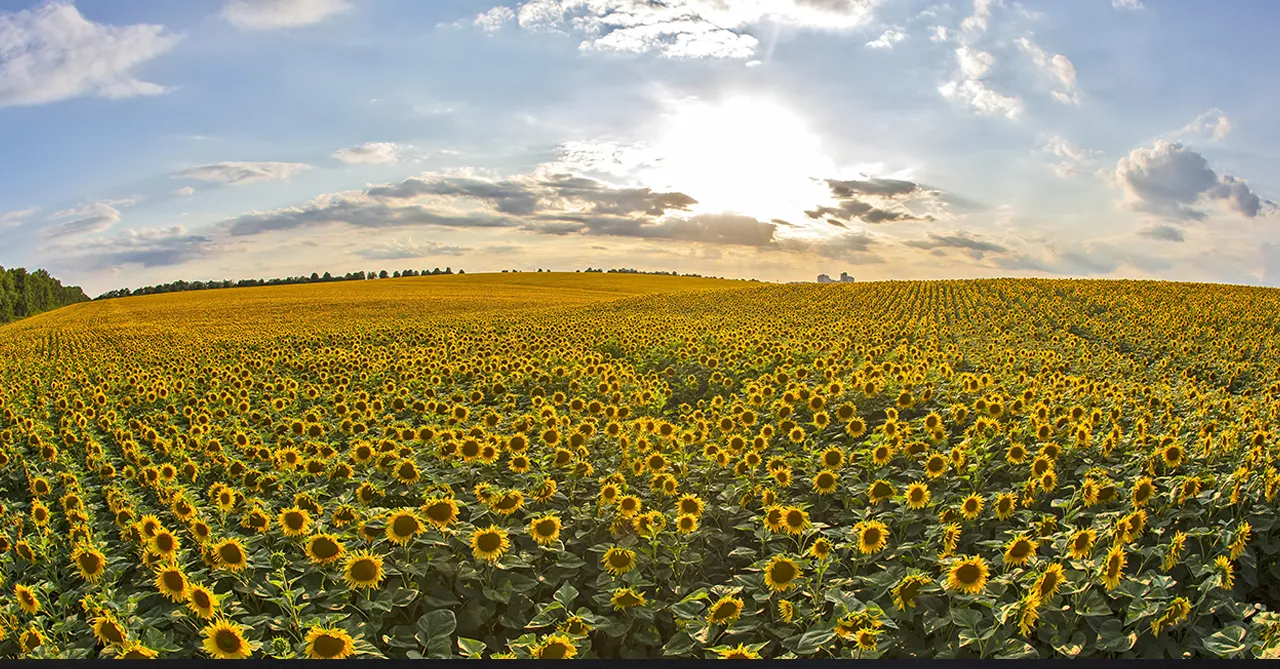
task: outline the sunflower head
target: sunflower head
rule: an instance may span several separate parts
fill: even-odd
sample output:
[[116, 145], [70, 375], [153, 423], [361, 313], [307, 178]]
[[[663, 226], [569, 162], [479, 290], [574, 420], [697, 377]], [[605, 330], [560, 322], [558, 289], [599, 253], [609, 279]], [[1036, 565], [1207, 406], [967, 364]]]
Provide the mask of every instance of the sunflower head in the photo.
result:
[[383, 569], [383, 561], [381, 557], [365, 551], [360, 551], [349, 556], [344, 565], [344, 581], [351, 587], [367, 589], [376, 589], [385, 576]]
[[965, 519], [970, 520], [976, 519], [980, 514], [983, 507], [983, 498], [979, 495], [975, 493], [965, 498], [961, 505], [961, 512]]
[[871, 503], [874, 504], [892, 497], [896, 492], [893, 486], [887, 480], [881, 479], [873, 482], [868, 489], [868, 496]]
[[908, 485], [905, 494], [905, 500], [908, 507], [914, 510], [923, 509], [928, 503], [931, 497], [928, 487], [924, 483], [916, 482]]
[[400, 545], [406, 545], [419, 533], [425, 529], [422, 522], [414, 512], [406, 510], [402, 510], [394, 513], [388, 518], [385, 530], [387, 538]]
[[757, 650], [742, 643], [734, 647], [728, 647], [717, 650], [717, 654], [720, 659], [738, 660], [759, 659], [761, 656]]
[[956, 560], [952, 565], [949, 571], [946, 587], [950, 590], [963, 592], [971, 595], [975, 595], [981, 592], [985, 586], [989, 573], [986, 563], [980, 556], [966, 556]]
[[803, 572], [799, 564], [784, 555], [776, 555], [766, 565], [764, 569], [765, 585], [775, 592], [784, 592], [796, 586], [796, 581], [802, 576]]
[[305, 551], [309, 560], [315, 564], [327, 564], [338, 561], [343, 555], [345, 551], [343, 543], [337, 536], [328, 533], [314, 535], [307, 540]]
[[1024, 534], [1018, 534], [1006, 544], [1003, 560], [1004, 564], [1012, 566], [1019, 566], [1027, 564], [1034, 556], [1038, 546], [1037, 542], [1029, 538]]
[[354, 640], [348, 632], [340, 628], [315, 626], [309, 629], [305, 638], [306, 649], [305, 654], [308, 659], [344, 659], [354, 654]]
[[555, 542], [559, 537], [562, 526], [561, 520], [557, 514], [553, 513], [548, 513], [534, 518], [530, 523], [529, 528], [529, 533], [539, 545], [549, 545]]
[[807, 553], [810, 557], [819, 560], [824, 560], [830, 557], [834, 550], [830, 540], [825, 537], [818, 537], [810, 547]]
[[187, 606], [198, 616], [204, 619], [210, 619], [214, 617], [219, 608], [219, 597], [206, 587], [199, 585], [194, 585], [189, 589]]
[[853, 529], [857, 536], [859, 551], [864, 555], [878, 552], [886, 546], [889, 533], [888, 527], [880, 521], [867, 521], [859, 524]]
[[615, 611], [625, 611], [636, 606], [643, 606], [647, 603], [644, 595], [630, 587], [623, 587], [615, 590], [611, 597], [610, 602]]
[[577, 656], [578, 650], [573, 638], [563, 634], [552, 634], [545, 637], [535, 646], [530, 650], [534, 659], [550, 659], [554, 660], [571, 659]]
[[482, 559], [490, 563], [495, 562], [505, 554], [510, 546], [508, 531], [491, 524], [488, 528], [482, 529], [478, 528], [473, 531], [470, 543], [474, 554], [477, 559]]
[[224, 619], [217, 619], [201, 630], [204, 637], [203, 649], [211, 656], [218, 659], [246, 659], [253, 653], [251, 645], [244, 635], [244, 628], [240, 625]]
[[724, 596], [714, 603], [708, 610], [708, 622], [711, 624], [728, 624], [738, 619], [743, 611], [744, 604], [742, 599], [731, 596]]
[[230, 538], [213, 545], [212, 550], [216, 565], [219, 568], [234, 572], [241, 571], [247, 567], [248, 555], [244, 545], [239, 539]]
[[615, 576], [620, 576], [629, 572], [636, 566], [636, 556], [635, 552], [629, 549], [614, 546], [609, 548], [604, 554], [602, 558], [602, 566], [611, 574]]

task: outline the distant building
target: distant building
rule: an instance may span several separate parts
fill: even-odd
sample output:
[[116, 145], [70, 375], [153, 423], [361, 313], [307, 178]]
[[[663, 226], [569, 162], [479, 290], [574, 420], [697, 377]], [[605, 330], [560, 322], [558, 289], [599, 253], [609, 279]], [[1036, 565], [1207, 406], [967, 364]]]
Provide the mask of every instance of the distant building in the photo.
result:
[[840, 276], [838, 280], [832, 279], [828, 274], [819, 274], [817, 278], [817, 283], [830, 283], [841, 282], [843, 283], [854, 282], [855, 279], [846, 272], [841, 272]]
[[829, 283], [833, 282], [829, 275], [825, 274], [819, 274], [817, 278], [817, 283]]
[[854, 282], [854, 278], [846, 273], [848, 272], [842, 272], [840, 276], [840, 282]]

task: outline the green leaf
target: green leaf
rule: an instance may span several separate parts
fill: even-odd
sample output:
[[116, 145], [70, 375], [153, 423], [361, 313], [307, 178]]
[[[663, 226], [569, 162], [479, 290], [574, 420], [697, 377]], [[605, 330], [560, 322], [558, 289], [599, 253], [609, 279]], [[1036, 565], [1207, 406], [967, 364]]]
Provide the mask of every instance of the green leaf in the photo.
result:
[[462, 637], [458, 637], [458, 643], [459, 651], [469, 659], [479, 659], [482, 653], [487, 647], [486, 643], [479, 640]]
[[806, 632], [800, 636], [791, 648], [797, 655], [811, 655], [816, 653], [835, 636], [834, 629], [816, 629]]
[[983, 617], [981, 612], [969, 609], [962, 608], [951, 611], [951, 618], [956, 625], [962, 628], [972, 630], [977, 630], [981, 624]]
[[1246, 646], [1244, 642], [1247, 632], [1244, 627], [1237, 625], [1232, 625], [1204, 639], [1202, 642], [1204, 649], [1218, 657], [1234, 657], [1243, 652]]
[[695, 640], [685, 630], [680, 630], [674, 634], [670, 640], [662, 647], [662, 654], [665, 656], [683, 656], [689, 654], [695, 644]]
[[1024, 641], [1011, 637], [995, 655], [996, 659], [1038, 659], [1039, 655], [1034, 647]]
[[1106, 652], [1123, 653], [1132, 649], [1137, 640], [1137, 634], [1133, 632], [1126, 633], [1121, 622], [1114, 618], [1109, 618], [1102, 623], [1098, 630], [1098, 638], [1096, 644], [1098, 649]]
[[415, 638], [427, 651], [427, 658], [448, 658], [452, 656], [452, 646], [451, 637], [457, 625], [455, 614], [448, 610], [435, 610], [425, 614], [418, 619], [415, 627], [417, 631]]
[[566, 610], [571, 609], [573, 603], [580, 593], [574, 586], [566, 582], [554, 593], [554, 599], [562, 605]]
[[536, 629], [549, 626], [559, 622], [560, 616], [556, 615], [557, 612], [564, 611], [565, 608], [563, 604], [557, 601], [550, 604], [541, 609], [524, 627], [526, 629]]

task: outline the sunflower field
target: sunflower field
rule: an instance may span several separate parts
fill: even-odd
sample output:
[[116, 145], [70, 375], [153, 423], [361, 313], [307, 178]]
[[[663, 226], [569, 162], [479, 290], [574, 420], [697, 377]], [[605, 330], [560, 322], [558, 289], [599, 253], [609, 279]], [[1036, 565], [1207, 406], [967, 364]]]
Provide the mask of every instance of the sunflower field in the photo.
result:
[[0, 329], [0, 658], [44, 658], [829, 658], [1272, 657], [1280, 646], [1280, 290], [1137, 281], [995, 280], [782, 285], [656, 276], [540, 273], [449, 276], [179, 293], [77, 304]]

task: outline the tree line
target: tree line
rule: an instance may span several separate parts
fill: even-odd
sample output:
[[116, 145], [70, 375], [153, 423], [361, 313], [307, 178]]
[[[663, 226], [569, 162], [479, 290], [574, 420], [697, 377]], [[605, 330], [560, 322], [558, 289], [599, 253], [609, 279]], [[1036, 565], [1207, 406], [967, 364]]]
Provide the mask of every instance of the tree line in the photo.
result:
[[59, 280], [53, 277], [44, 268], [29, 272], [23, 267], [6, 269], [0, 266], [0, 323], [6, 323], [79, 302], [88, 301], [88, 297], [79, 286], [63, 286]]
[[[385, 269], [381, 270], [351, 272], [341, 275], [334, 275], [329, 272], [321, 274], [313, 272], [310, 276], [302, 275], [281, 278], [197, 281], [178, 280], [168, 283], [142, 287], [134, 289], [123, 288], [105, 292], [94, 299], [99, 300], [133, 296], [226, 288], [334, 282], [439, 275], [451, 275], [455, 273], [450, 266], [442, 270], [438, 267], [431, 270], [415, 270], [411, 269], [389, 272]], [[457, 274], [465, 274], [464, 270], [458, 270]]]

